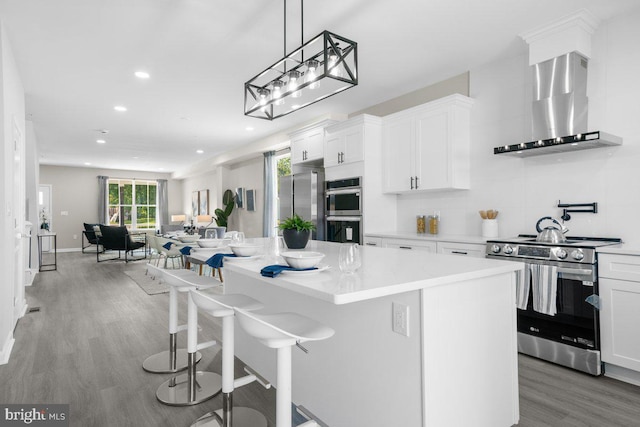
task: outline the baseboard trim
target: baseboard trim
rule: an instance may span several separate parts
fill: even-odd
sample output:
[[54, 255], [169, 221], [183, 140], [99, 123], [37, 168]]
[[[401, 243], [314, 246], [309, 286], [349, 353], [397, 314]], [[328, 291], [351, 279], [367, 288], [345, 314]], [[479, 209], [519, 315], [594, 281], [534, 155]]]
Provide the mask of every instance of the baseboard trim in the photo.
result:
[[0, 365], [7, 364], [9, 360], [9, 359], [15, 340], [12, 332], [9, 332], [9, 333], [3, 344], [2, 349], [0, 353]]
[[35, 281], [35, 276], [39, 273], [38, 269], [30, 268], [25, 271], [25, 277], [26, 279], [25, 286], [32, 286], [34, 279]]
[[640, 372], [639, 372], [615, 365], [613, 365], [606, 363], [605, 366], [605, 371], [604, 375], [611, 378], [638, 386], [640, 386]]
[[57, 252], [81, 252], [82, 249], [80, 248], [66, 248], [62, 249], [58, 249]]

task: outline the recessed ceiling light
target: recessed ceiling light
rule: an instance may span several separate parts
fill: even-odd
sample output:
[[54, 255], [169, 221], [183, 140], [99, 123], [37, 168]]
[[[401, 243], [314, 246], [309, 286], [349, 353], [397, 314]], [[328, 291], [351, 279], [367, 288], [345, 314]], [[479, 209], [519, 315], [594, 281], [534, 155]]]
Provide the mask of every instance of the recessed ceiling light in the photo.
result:
[[135, 156], [131, 158], [135, 159], [138, 159], [140, 157], [137, 156]]
[[89, 162], [86, 162], [83, 164], [88, 166], [92, 164]]
[[199, 149], [195, 151], [199, 154], [203, 154], [205, 152], [203, 150]]
[[253, 131], [254, 129], [253, 127], [249, 126], [247, 128], [246, 126], [246, 131]]
[[163, 171], [164, 169], [165, 168], [160, 168], [157, 170]]
[[95, 141], [99, 144], [105, 144], [106, 142], [106, 140], [102, 139], [98, 139]]
[[133, 74], [138, 78], [142, 79], [146, 79], [150, 78], [150, 74], [144, 71], [137, 71]]
[[128, 109], [124, 106], [119, 105], [115, 106], [114, 105], [114, 110], [121, 112], [126, 112], [127, 110]]

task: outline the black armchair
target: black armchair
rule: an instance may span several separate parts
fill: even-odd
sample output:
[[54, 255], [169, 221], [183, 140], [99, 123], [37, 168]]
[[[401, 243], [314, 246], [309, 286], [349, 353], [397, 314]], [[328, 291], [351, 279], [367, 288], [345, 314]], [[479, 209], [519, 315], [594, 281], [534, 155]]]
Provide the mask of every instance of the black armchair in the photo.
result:
[[[126, 227], [114, 226], [108, 226], [100, 225], [101, 236], [97, 236], [98, 240], [98, 244], [102, 246], [104, 252], [109, 251], [118, 251], [118, 257], [112, 257], [100, 260], [100, 251], [97, 252], [97, 262], [116, 259], [121, 259], [121, 252], [124, 252], [124, 261], [127, 262], [146, 258], [146, 233], [134, 234], [143, 240], [134, 240]], [[133, 251], [143, 249], [144, 256], [140, 257], [133, 257]], [[129, 253], [132, 257], [127, 257]]]
[[94, 245], [98, 246], [95, 250], [100, 251], [100, 245], [98, 244], [98, 240], [100, 232], [95, 229], [99, 227], [99, 224], [93, 224], [83, 223], [84, 229], [82, 233], [83, 238], [82, 239], [82, 253], [88, 253], [84, 250]]

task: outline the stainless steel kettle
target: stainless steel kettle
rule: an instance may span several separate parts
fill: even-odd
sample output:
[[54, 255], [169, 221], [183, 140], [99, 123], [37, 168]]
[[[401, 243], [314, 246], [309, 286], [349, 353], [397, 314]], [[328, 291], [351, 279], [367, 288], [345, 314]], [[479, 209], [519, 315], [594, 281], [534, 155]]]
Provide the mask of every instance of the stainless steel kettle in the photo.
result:
[[[554, 243], [562, 243], [566, 242], [566, 238], [564, 234], [569, 230], [556, 219], [551, 217], [546, 217], [540, 218], [536, 224], [536, 229], [538, 233], [536, 240], [537, 242]], [[543, 229], [540, 228], [540, 223], [546, 220], [550, 220], [557, 226], [549, 226]]]

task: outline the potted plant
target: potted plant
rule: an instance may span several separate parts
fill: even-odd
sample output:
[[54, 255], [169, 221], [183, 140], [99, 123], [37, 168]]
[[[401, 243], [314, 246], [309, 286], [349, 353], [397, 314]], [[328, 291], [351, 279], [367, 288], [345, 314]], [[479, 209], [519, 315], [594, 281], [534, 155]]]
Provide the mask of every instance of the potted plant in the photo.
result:
[[230, 190], [226, 190], [223, 195], [223, 203], [225, 206], [224, 210], [219, 208], [215, 209], [214, 213], [215, 213], [214, 219], [219, 227], [228, 227], [228, 218], [232, 212], [235, 206], [235, 197], [234, 193]]
[[301, 249], [305, 248], [310, 237], [312, 230], [315, 230], [315, 225], [310, 221], [305, 220], [295, 213], [293, 216], [284, 220], [279, 224], [279, 228], [283, 231], [282, 235], [286, 244], [289, 249]]

